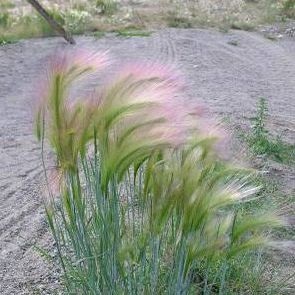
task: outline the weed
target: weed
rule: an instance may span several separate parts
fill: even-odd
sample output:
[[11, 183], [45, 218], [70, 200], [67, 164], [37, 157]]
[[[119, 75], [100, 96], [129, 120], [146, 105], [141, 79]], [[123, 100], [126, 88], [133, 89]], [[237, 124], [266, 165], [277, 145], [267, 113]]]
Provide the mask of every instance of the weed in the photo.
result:
[[117, 8], [117, 3], [113, 0], [96, 0], [96, 7], [99, 8], [101, 13], [103, 14], [110, 15], [116, 12]]
[[117, 33], [118, 36], [127, 37], [147, 37], [151, 35], [151, 33], [147, 31], [140, 30], [121, 29], [122, 30], [118, 30]]
[[237, 40], [231, 40], [227, 42], [228, 44], [234, 46], [238, 46], [239, 44]]
[[246, 136], [246, 140], [254, 154], [261, 155], [265, 155], [279, 162], [289, 164], [295, 162], [295, 145], [293, 145], [283, 142], [280, 137], [273, 139], [270, 137], [265, 125], [268, 116], [267, 103], [265, 99], [261, 98], [259, 101], [257, 108], [257, 113], [253, 120], [254, 122], [251, 133]]
[[90, 36], [92, 36], [97, 39], [99, 39], [105, 36], [105, 32], [101, 31], [96, 31], [91, 33], [90, 32]]
[[283, 5], [283, 14], [290, 18], [295, 18], [295, 0], [286, 0]]
[[72, 9], [63, 13], [63, 17], [66, 29], [73, 33], [80, 33], [84, 32], [90, 20], [90, 14], [86, 11], [81, 11]]
[[0, 26], [5, 27], [3, 28], [7, 28], [10, 23], [10, 19], [11, 20], [8, 12], [4, 12], [6, 13], [0, 13]]
[[[54, 36], [55, 34], [52, 28], [48, 23], [41, 15], [34, 13], [28, 14], [21, 17], [16, 20], [11, 28], [8, 33], [9, 36], [14, 36], [18, 39], [36, 37], [43, 37]], [[48, 10], [48, 13], [58, 22], [62, 25], [64, 25], [64, 20], [61, 13], [57, 10]]]
[[[26, 38], [30, 36], [31, 34], [34, 35], [41, 37], [42, 36], [53, 36], [54, 34], [53, 30], [52, 29], [48, 23], [42, 17], [38, 15], [27, 15], [20, 19], [16, 27], [20, 29], [19, 33], [19, 37], [22, 38]], [[23, 26], [23, 31], [22, 29]]]
[[231, 28], [234, 29], [239, 30], [250, 31], [254, 30], [255, 26], [252, 24], [248, 22], [234, 22], [231, 24]]
[[1, 34], [5, 39], [10, 40], [17, 40], [25, 38], [38, 37], [49, 36], [53, 36], [55, 33], [45, 20], [40, 16], [35, 14], [31, 14], [33, 15], [26, 15], [16, 20], [9, 30], [3, 30], [2, 29]]
[[[91, 6], [91, 1], [86, 2], [82, 2], [78, 1], [79, 2], [74, 2], [72, 6], [71, 7], [72, 9], [80, 11], [87, 11], [92, 8], [94, 8], [88, 5], [90, 4]], [[87, 3], [90, 2], [89, 4]]]
[[7, 1], [3, 0], [0, 4], [0, 8], [4, 10], [10, 9], [15, 7], [15, 4], [9, 1]]
[[167, 16], [166, 20], [169, 27], [182, 28], [190, 28], [193, 26], [191, 20], [187, 18], [183, 17], [177, 16], [177, 14], [173, 12], [170, 12]]
[[8, 38], [1, 36], [0, 37], [0, 46], [6, 45], [8, 44], [12, 44], [17, 42], [17, 40], [13, 38]]
[[[47, 176], [49, 195], [46, 204], [47, 220], [55, 241], [60, 262], [63, 269], [68, 294], [181, 294], [212, 293], [227, 294], [231, 290], [237, 293], [247, 290], [247, 282], [242, 283], [233, 277], [234, 272], [233, 263], [238, 264], [240, 256], [269, 243], [264, 230], [283, 224], [275, 215], [243, 212], [244, 205], [258, 190], [247, 181], [247, 173], [219, 161], [215, 151], [215, 144], [220, 136], [215, 124], [209, 123], [203, 116], [198, 104], [180, 105], [175, 99], [183, 84], [174, 72], [164, 66], [148, 65], [126, 65], [109, 85], [104, 85], [104, 90], [97, 92], [90, 98], [69, 105], [67, 99], [71, 87], [77, 80], [103, 69], [109, 62], [105, 54], [74, 50], [60, 53], [51, 59], [36, 116], [36, 133], [43, 146], [44, 138], [48, 139], [55, 153], [58, 167], [54, 178]], [[54, 185], [57, 189], [58, 198], [51, 192]], [[87, 150], [91, 144], [94, 152]]]

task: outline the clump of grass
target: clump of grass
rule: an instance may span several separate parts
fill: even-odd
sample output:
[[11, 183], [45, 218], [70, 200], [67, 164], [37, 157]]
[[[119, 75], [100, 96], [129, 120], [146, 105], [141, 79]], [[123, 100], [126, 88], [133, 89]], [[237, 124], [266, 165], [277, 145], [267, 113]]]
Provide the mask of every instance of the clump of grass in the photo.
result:
[[93, 31], [95, 32], [91, 32], [89, 35], [94, 37], [95, 39], [99, 39], [105, 36], [105, 32], [101, 31]]
[[264, 155], [276, 161], [288, 164], [295, 162], [295, 146], [287, 143], [283, 142], [281, 138], [277, 137], [276, 139], [271, 138], [267, 129], [266, 128], [266, 124], [268, 113], [267, 106], [267, 102], [265, 98], [260, 98], [257, 108], [257, 113], [253, 120], [254, 122], [251, 132], [245, 137], [251, 149], [255, 154], [260, 155]]
[[169, 12], [166, 18], [167, 24], [169, 27], [180, 28], [191, 28], [193, 27], [192, 23], [190, 19], [185, 17], [179, 16], [174, 12]]
[[17, 42], [18, 41], [12, 38], [8, 38], [0, 36], [0, 46], [6, 45], [8, 44], [12, 44]]
[[0, 8], [4, 10], [10, 9], [15, 7], [15, 4], [10, 1], [2, 0], [2, 2], [0, 4]]
[[[27, 38], [38, 37], [44, 37], [55, 36], [56, 34], [47, 22], [38, 14], [32, 14], [23, 16], [12, 20], [8, 13], [1, 19], [1, 14], [0, 17], [0, 35], [3, 39], [8, 40], [15, 40]], [[89, 25], [90, 19], [90, 14], [84, 11], [70, 10], [65, 11], [67, 12], [61, 12], [55, 9], [50, 9], [52, 10], [48, 10], [49, 14], [61, 25], [63, 26], [72, 33], [80, 33], [84, 32]], [[1, 28], [2, 23], [2, 30]]]
[[11, 17], [10, 19], [9, 13], [5, 12], [4, 13], [0, 13], [0, 26], [5, 27], [3, 28], [7, 28], [10, 22], [11, 22]]
[[249, 22], [244, 22], [238, 21], [240, 22], [234, 22], [231, 24], [231, 28], [233, 29], [240, 30], [249, 31], [253, 31], [255, 29], [255, 25]]
[[138, 29], [133, 29], [125, 28], [127, 29], [122, 29], [117, 31], [117, 35], [119, 36], [126, 37], [147, 37], [151, 35], [151, 32], [146, 31]]
[[284, 1], [282, 10], [283, 10], [284, 15], [285, 15], [290, 18], [295, 18], [295, 0], [287, 0], [285, 1]]
[[181, 105], [176, 98], [182, 90], [183, 84], [177, 74], [167, 67], [156, 65], [125, 65], [110, 84], [105, 85], [103, 90], [95, 92], [91, 97], [71, 103], [67, 99], [71, 87], [77, 80], [101, 70], [109, 64], [105, 53], [72, 50], [61, 53], [51, 59], [36, 114], [36, 134], [43, 144], [47, 138], [56, 155], [57, 167], [54, 175], [46, 175], [49, 186], [49, 196], [46, 202], [47, 220], [55, 240], [67, 290], [71, 294], [188, 294], [217, 292], [224, 294], [231, 290], [239, 292], [249, 288], [232, 277], [233, 266], [243, 254], [266, 245], [269, 241], [264, 229], [283, 225], [281, 220], [273, 214], [246, 213], [242, 210], [247, 202], [255, 195], [257, 188], [249, 183], [247, 173], [219, 161], [217, 143], [222, 135], [215, 123], [208, 120], [198, 104]]
[[101, 13], [103, 14], [110, 15], [114, 14], [117, 10], [118, 9], [118, 5], [116, 1], [112, 0], [96, 0], [96, 7], [99, 8]]
[[[0, 35], [2, 39], [9, 40], [16, 40], [35, 37], [43, 37], [54, 36], [55, 33], [46, 21], [38, 14], [32, 14], [30, 15], [26, 15], [19, 18], [13, 19], [10, 20], [8, 27], [0, 27]], [[62, 16], [58, 11], [53, 10], [49, 12], [54, 18], [62, 24], [64, 24], [64, 20]]]
[[85, 32], [86, 28], [89, 27], [89, 24], [91, 20], [91, 15], [86, 11], [84, 11], [73, 9], [66, 11], [62, 14], [62, 23], [64, 23], [66, 29], [72, 33], [81, 33]]

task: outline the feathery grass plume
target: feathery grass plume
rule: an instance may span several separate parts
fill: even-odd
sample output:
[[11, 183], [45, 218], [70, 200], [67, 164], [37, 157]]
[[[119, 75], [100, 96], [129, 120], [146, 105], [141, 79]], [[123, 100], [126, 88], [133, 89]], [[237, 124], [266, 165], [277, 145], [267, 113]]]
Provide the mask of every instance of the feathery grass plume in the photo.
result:
[[167, 68], [154, 65], [130, 65], [123, 68], [113, 82], [105, 88], [99, 99], [100, 103], [96, 118], [96, 127], [102, 160], [102, 184], [105, 188], [110, 178], [115, 172], [119, 177], [122, 176], [134, 161], [141, 162], [146, 159], [155, 150], [174, 146], [181, 143], [181, 139], [186, 132], [185, 127], [181, 120], [184, 115], [177, 111], [176, 96], [177, 92], [181, 87], [181, 82], [177, 77], [174, 72]]
[[[183, 82], [175, 72], [167, 67], [155, 65], [127, 65], [100, 91], [96, 91], [89, 100], [68, 103], [68, 91], [75, 81], [107, 65], [105, 54], [66, 52], [58, 55], [49, 65], [46, 89], [36, 116], [37, 134], [42, 140], [45, 134], [55, 152], [64, 177], [64, 182], [61, 193], [61, 201], [57, 204], [53, 199], [47, 207], [47, 218], [56, 242], [60, 259], [66, 278], [65, 284], [70, 294], [188, 294], [202, 292], [207, 295], [216, 284], [221, 295], [230, 285], [227, 271], [238, 255], [266, 244], [268, 240], [263, 230], [282, 224], [276, 216], [244, 214], [244, 203], [254, 197], [258, 189], [251, 186], [241, 171], [220, 160], [219, 150], [214, 148], [222, 136], [219, 125], [208, 121], [199, 103], [180, 103]], [[93, 142], [95, 154], [87, 155], [87, 148]], [[196, 272], [201, 279], [198, 284], [194, 279]]]
[[[89, 128], [92, 122], [93, 110], [85, 106], [85, 102], [78, 102], [70, 104], [68, 96], [70, 87], [76, 79], [84, 78], [104, 68], [109, 63], [107, 58], [106, 53], [102, 53], [77, 49], [60, 51], [49, 59], [49, 64], [47, 70], [47, 76], [42, 87], [43, 92], [41, 96], [36, 115], [36, 132], [39, 140], [45, 135], [48, 137], [51, 144], [56, 153], [58, 163], [62, 170], [70, 170], [76, 168], [78, 153], [85, 153], [85, 147], [91, 132]], [[48, 128], [48, 132], [46, 135], [44, 128], [44, 123]]]

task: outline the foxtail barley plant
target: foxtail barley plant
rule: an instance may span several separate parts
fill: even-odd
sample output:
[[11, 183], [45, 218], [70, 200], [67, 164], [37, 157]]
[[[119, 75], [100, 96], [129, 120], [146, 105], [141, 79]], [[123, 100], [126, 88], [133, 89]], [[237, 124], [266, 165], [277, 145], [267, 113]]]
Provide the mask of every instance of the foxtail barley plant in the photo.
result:
[[[218, 144], [222, 135], [219, 127], [207, 119], [201, 106], [195, 103], [180, 103], [184, 83], [176, 71], [164, 66], [137, 64], [122, 66], [111, 82], [94, 91], [91, 96], [82, 100], [69, 101], [69, 91], [76, 81], [103, 70], [110, 64], [106, 53], [73, 50], [61, 52], [50, 59], [36, 114], [36, 133], [39, 140], [49, 143], [56, 156], [56, 169], [60, 181], [56, 184], [48, 179], [49, 195], [46, 204], [47, 219], [55, 241], [64, 275], [64, 284], [69, 294], [209, 294], [218, 287], [219, 294], [227, 294], [229, 263], [240, 254], [267, 244], [269, 240], [264, 233], [265, 229], [280, 225], [281, 221], [273, 215], [246, 215], [243, 210], [243, 204], [254, 198], [257, 188], [250, 185], [246, 173], [220, 160]], [[59, 185], [58, 196], [53, 195], [52, 185]]]

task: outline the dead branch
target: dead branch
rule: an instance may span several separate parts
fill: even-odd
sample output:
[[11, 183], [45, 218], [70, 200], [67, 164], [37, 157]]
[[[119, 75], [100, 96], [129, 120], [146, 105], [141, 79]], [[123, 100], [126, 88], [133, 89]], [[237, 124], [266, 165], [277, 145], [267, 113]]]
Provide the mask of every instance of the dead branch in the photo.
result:
[[27, 0], [27, 2], [31, 4], [37, 11], [48, 23], [54, 31], [55, 31], [60, 35], [68, 42], [71, 44], [75, 44], [76, 43], [75, 41], [69, 32], [68, 32], [51, 16], [41, 5], [37, 0]]

